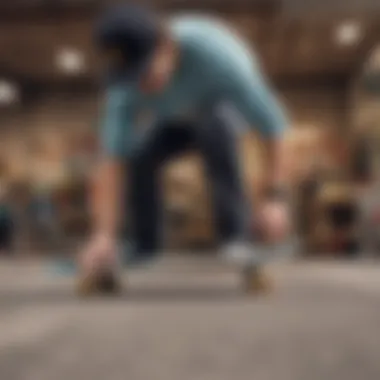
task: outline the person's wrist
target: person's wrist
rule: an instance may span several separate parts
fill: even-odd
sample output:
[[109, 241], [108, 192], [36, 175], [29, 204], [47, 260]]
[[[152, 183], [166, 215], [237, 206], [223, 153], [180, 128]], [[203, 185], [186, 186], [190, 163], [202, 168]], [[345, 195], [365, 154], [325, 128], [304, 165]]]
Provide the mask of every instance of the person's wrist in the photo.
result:
[[287, 201], [289, 198], [289, 193], [288, 188], [284, 184], [276, 183], [270, 183], [265, 187], [264, 192], [264, 199], [272, 201]]

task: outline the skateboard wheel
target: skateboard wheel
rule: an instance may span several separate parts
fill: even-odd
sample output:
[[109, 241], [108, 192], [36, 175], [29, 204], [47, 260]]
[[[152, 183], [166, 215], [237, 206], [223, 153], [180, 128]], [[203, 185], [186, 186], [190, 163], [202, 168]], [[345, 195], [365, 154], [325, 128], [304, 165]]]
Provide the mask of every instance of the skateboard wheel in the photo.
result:
[[121, 292], [121, 285], [115, 275], [111, 273], [101, 273], [103, 274], [92, 275], [81, 278], [77, 286], [77, 293], [81, 296], [88, 296], [94, 294], [117, 294]]
[[93, 276], [85, 276], [87, 277], [80, 278], [79, 281], [76, 286], [76, 292], [81, 296], [88, 296], [95, 293], [96, 291], [95, 281]]
[[252, 295], [261, 294], [270, 292], [273, 288], [273, 284], [270, 277], [263, 271], [257, 268], [251, 268], [246, 270], [243, 277], [244, 283], [243, 282], [245, 292]]
[[107, 273], [99, 276], [98, 277], [96, 281], [97, 287], [98, 292], [108, 294], [112, 294], [119, 293], [121, 289], [120, 283], [119, 282], [115, 275], [111, 273]]

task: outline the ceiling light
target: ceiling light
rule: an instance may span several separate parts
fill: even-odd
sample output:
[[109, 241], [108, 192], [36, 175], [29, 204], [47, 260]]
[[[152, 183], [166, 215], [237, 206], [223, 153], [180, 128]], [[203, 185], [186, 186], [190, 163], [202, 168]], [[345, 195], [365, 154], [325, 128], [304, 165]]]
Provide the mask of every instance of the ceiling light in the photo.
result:
[[74, 75], [82, 73], [85, 69], [85, 59], [83, 54], [80, 50], [65, 48], [59, 51], [56, 56], [56, 64], [59, 70], [67, 74]]
[[352, 45], [356, 43], [357, 43], [361, 36], [362, 32], [361, 28], [359, 23], [355, 22], [346, 22], [337, 27], [336, 31], [335, 32], [335, 37], [336, 41], [339, 45], [348, 46]]
[[0, 80], [0, 104], [3, 105], [9, 105], [16, 102], [18, 100], [19, 96], [19, 92], [17, 87], [13, 84], [9, 82], [4, 80]]

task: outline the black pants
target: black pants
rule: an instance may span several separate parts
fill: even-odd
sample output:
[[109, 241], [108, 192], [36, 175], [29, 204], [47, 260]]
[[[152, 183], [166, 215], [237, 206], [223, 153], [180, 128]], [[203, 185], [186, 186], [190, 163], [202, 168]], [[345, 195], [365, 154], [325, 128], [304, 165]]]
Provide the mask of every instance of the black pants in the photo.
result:
[[12, 245], [13, 229], [13, 225], [11, 220], [9, 219], [1, 219], [0, 222], [0, 251], [3, 250], [7, 250], [11, 249]]
[[151, 130], [143, 144], [138, 148], [130, 161], [129, 169], [130, 177], [129, 186], [130, 202], [130, 226], [137, 253], [149, 253], [156, 252], [160, 246], [162, 235], [161, 211], [162, 205], [159, 169], [164, 163], [180, 154], [193, 149], [198, 149], [203, 157], [213, 202], [214, 212], [219, 241], [222, 242], [244, 238], [248, 231], [248, 217], [241, 176], [237, 151], [236, 131], [226, 117], [215, 111], [210, 111], [194, 122], [169, 121], [156, 126]]

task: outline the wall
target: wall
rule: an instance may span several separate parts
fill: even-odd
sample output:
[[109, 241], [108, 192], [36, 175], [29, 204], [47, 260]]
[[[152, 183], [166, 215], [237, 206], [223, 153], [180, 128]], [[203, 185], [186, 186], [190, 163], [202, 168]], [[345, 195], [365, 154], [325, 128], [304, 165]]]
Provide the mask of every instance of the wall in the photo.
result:
[[50, 94], [36, 99], [24, 109], [9, 114], [0, 119], [1, 133], [0, 143], [2, 155], [7, 160], [11, 178], [22, 179], [49, 180], [51, 176], [59, 177], [63, 175], [65, 169], [62, 160], [77, 149], [78, 140], [83, 140], [94, 127], [96, 120], [96, 96], [87, 94], [83, 96], [78, 94]]
[[334, 167], [340, 167], [345, 165], [347, 159], [346, 154], [346, 150], [348, 122], [348, 110], [347, 95], [344, 89], [331, 87], [320, 87], [318, 88], [287, 88], [282, 90], [282, 97], [292, 123], [292, 127], [287, 136], [290, 163], [291, 169], [295, 176], [300, 175], [309, 167], [317, 163], [325, 166]]
[[[73, 139], [73, 135], [86, 134], [87, 131], [95, 130], [98, 123], [97, 98], [96, 94], [78, 94], [51, 94], [41, 98], [27, 109], [10, 116], [0, 119], [2, 136], [0, 140], [1, 150], [7, 157], [12, 157], [11, 161], [20, 161], [23, 154], [27, 156], [35, 151], [49, 156], [51, 160], [58, 159], [65, 155], [68, 148], [73, 148], [72, 144], [66, 143]], [[281, 97], [288, 112], [292, 127], [287, 136], [290, 146], [299, 145], [302, 141], [315, 140], [315, 144], [325, 144], [316, 146], [311, 151], [309, 146], [303, 154], [307, 154], [310, 161], [316, 153], [320, 157], [320, 148], [326, 150], [325, 154], [335, 153], [334, 143], [343, 140], [343, 135], [348, 126], [347, 119], [347, 112], [346, 95], [342, 89], [324, 87], [316, 88], [288, 88], [281, 88]], [[255, 139], [252, 138], [242, 144], [246, 156], [252, 154], [251, 144], [255, 144]], [[250, 165], [251, 170], [258, 175], [259, 165]]]

